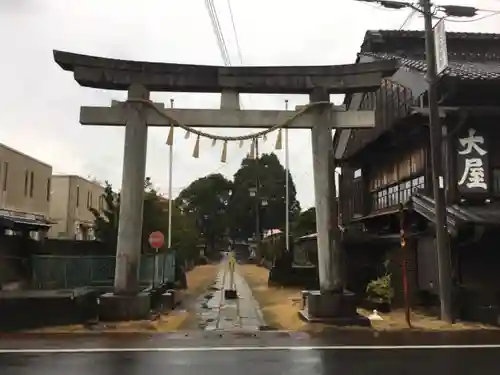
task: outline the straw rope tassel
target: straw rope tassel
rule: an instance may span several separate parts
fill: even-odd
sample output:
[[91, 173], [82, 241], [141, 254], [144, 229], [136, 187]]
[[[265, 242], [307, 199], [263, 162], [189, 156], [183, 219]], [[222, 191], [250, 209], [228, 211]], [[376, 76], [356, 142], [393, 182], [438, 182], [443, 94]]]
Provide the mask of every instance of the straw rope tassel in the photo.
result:
[[278, 133], [276, 141], [275, 149], [277, 150], [281, 150], [282, 148], [282, 130], [281, 127], [278, 131]]
[[167, 145], [172, 146], [173, 144], [174, 131], [174, 127], [171, 123], [170, 127], [166, 142]]
[[252, 139], [251, 145], [250, 147], [249, 158], [251, 159], [255, 159], [255, 139]]
[[221, 161], [222, 163], [226, 163], [227, 155], [227, 141], [224, 141], [221, 156]]
[[187, 139], [189, 139], [191, 132], [188, 130], [187, 130], [184, 138]]
[[195, 158], [199, 158], [200, 139], [200, 135], [198, 135], [196, 140], [192, 156]]
[[217, 139], [214, 138], [212, 141], [212, 147], [214, 147], [216, 145]]

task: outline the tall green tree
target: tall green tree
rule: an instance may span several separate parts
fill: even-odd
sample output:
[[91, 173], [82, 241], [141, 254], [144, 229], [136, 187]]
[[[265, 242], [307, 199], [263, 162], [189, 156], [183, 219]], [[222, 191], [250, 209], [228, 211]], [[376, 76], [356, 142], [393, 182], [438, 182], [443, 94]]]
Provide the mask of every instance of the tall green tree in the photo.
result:
[[[257, 185], [257, 170], [259, 175], [260, 189], [260, 226], [261, 231], [268, 229], [284, 229], [286, 217], [285, 180], [286, 173], [289, 173], [289, 213], [291, 222], [300, 212], [300, 204], [296, 197], [296, 188], [291, 174], [285, 170], [274, 153], [262, 155], [258, 160], [247, 158], [243, 159], [240, 169], [235, 173], [232, 193], [228, 207], [229, 220], [231, 236], [235, 239], [246, 239], [252, 237], [256, 230], [256, 216], [257, 204], [256, 197], [250, 196], [250, 189], [255, 189]], [[266, 205], [261, 205], [265, 200]]]
[[[146, 178], [144, 185], [144, 203], [142, 237], [142, 252], [150, 252], [154, 249], [150, 248], [148, 241], [149, 234], [154, 231], [161, 231], [167, 239], [168, 225], [168, 199], [163, 198], [154, 188], [150, 178]], [[106, 181], [105, 190], [103, 196], [105, 204], [101, 212], [94, 209], [90, 209], [95, 218], [95, 232], [97, 239], [107, 244], [112, 250], [116, 249], [116, 243], [118, 231], [120, 202], [120, 195], [114, 192], [110, 184]], [[183, 214], [177, 206], [173, 203], [172, 220], [172, 248], [178, 250], [188, 259], [194, 259], [198, 253], [196, 246], [199, 240], [195, 223]]]
[[217, 244], [225, 238], [228, 224], [227, 219], [227, 208], [232, 188], [232, 183], [220, 174], [210, 174], [210, 175], [200, 178], [192, 182], [187, 188], [182, 191], [177, 199], [179, 207], [183, 213], [196, 221], [200, 233], [207, 247], [209, 252], [216, 252]]
[[317, 232], [316, 221], [316, 217], [315, 206], [301, 212], [293, 223], [292, 228], [293, 233], [295, 237], [300, 237], [305, 235], [312, 234]]

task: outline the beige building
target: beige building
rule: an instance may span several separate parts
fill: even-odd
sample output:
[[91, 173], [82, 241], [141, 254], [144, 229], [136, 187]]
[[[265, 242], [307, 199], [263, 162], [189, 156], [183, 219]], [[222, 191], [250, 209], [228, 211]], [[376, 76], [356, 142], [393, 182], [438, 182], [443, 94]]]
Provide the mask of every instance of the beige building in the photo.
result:
[[52, 178], [50, 207], [50, 216], [53, 222], [49, 235], [51, 237], [84, 240], [94, 240], [93, 226], [95, 218], [90, 209], [92, 208], [98, 211], [102, 211], [104, 204], [103, 194], [105, 188], [98, 183], [75, 175], [54, 175]]
[[25, 230], [23, 229], [35, 230], [47, 228], [47, 220], [49, 216], [49, 209], [51, 185], [52, 167], [45, 163], [0, 143], [0, 209], [1, 227], [16, 230]]

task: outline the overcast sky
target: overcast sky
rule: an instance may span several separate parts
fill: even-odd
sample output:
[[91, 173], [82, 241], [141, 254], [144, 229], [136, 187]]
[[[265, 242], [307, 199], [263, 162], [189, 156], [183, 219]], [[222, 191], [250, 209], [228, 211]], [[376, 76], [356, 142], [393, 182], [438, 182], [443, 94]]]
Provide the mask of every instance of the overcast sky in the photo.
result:
[[[124, 134], [124, 128], [82, 127], [78, 121], [80, 105], [109, 105], [112, 99], [124, 100], [124, 93], [83, 88], [77, 85], [71, 74], [63, 71], [53, 61], [52, 50], [57, 49], [86, 54], [126, 59], [198, 64], [223, 65], [204, 0], [0, 0], [0, 69], [2, 88], [0, 92], [0, 142], [51, 164], [55, 173], [72, 173], [108, 181], [120, 188]], [[289, 65], [342, 64], [354, 62], [366, 29], [399, 29], [409, 14], [409, 10], [394, 11], [351, 0], [231, 0], [243, 61], [239, 61], [227, 0], [214, 0], [233, 65]], [[195, 139], [184, 140], [184, 133], [177, 130], [174, 148], [175, 161], [173, 185], [175, 196], [193, 180], [209, 173], [219, 172], [231, 178], [238, 168], [247, 148], [239, 149], [237, 143], [229, 146], [227, 164], [220, 164], [220, 147], [212, 148], [210, 140], [202, 140], [199, 160], [191, 157]], [[297, 130], [290, 133], [291, 171], [298, 190], [298, 197], [304, 209], [314, 205], [310, 132]], [[168, 181], [167, 165], [168, 151], [165, 141], [169, 129], [152, 128], [149, 132], [147, 172], [163, 193], [167, 191]], [[219, 95], [175, 93], [154, 93], [153, 100], [167, 102], [174, 97], [176, 107], [195, 108], [218, 108]], [[243, 95], [242, 102], [244, 108], [283, 109], [285, 97], [292, 106], [307, 102], [307, 97], [288, 95]], [[500, 33], [500, 15], [480, 21], [464, 23], [447, 23], [447, 30]], [[500, 0], [456, 0], [437, 2], [441, 4], [472, 5], [482, 9], [500, 9]], [[423, 22], [421, 18], [415, 16], [405, 25], [405, 29], [421, 29]], [[273, 134], [261, 148], [265, 153], [273, 150], [275, 138]], [[219, 134], [235, 134], [249, 131], [213, 130]], [[277, 152], [282, 161], [282, 152]]]

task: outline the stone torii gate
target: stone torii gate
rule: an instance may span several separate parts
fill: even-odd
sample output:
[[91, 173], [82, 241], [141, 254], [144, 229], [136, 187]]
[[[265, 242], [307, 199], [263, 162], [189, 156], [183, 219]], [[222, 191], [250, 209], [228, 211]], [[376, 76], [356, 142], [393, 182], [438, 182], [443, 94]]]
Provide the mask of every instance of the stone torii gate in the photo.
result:
[[[275, 67], [223, 67], [128, 61], [81, 55], [54, 50], [54, 60], [65, 70], [73, 72], [75, 80], [82, 86], [104, 89], [127, 90], [129, 103], [114, 102], [111, 107], [81, 107], [80, 119], [81, 125], [125, 126], [125, 140], [114, 292], [102, 297], [101, 304], [118, 319], [142, 318], [149, 311], [149, 297], [140, 293], [138, 282], [142, 225], [143, 199], [143, 183], [145, 176], [148, 126], [171, 126], [170, 122], [147, 103], [140, 103], [138, 99], [149, 100], [150, 91], [175, 92], [215, 92], [222, 93], [220, 110], [165, 108], [162, 104], [152, 103], [159, 111], [189, 127], [270, 128], [296, 115], [296, 111], [262, 110], [240, 110], [238, 93], [272, 93], [309, 94], [311, 103], [329, 102], [329, 94], [375, 91], [380, 85], [382, 78], [392, 75], [397, 69], [393, 61], [334, 66]], [[374, 115], [372, 111], [347, 112], [341, 107], [323, 105], [312, 109], [292, 122], [288, 128], [311, 128], [312, 142], [320, 288], [320, 293], [312, 293], [309, 297], [307, 317], [337, 317], [343, 319], [356, 313], [352, 303], [341, 303], [345, 300], [352, 301], [344, 290], [345, 286], [338, 233], [332, 141], [331, 128], [369, 128], [374, 126]]]

